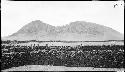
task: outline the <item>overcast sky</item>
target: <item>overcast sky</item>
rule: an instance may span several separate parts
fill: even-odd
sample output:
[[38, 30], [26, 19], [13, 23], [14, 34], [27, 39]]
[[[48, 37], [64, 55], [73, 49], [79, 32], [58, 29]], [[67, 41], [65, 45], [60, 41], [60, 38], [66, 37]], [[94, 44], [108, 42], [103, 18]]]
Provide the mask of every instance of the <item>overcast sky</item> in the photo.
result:
[[[55, 26], [59, 26], [63, 25], [68, 24], [71, 22], [78, 21], [84, 21], [91, 22], [99, 24], [110, 27], [122, 33], [124, 33], [124, 2], [122, 1], [116, 1], [112, 2], [112, 1], [103, 2], [93, 1], [94, 2], [89, 1], [85, 2], [86, 1], [69, 1], [71, 2], [65, 1], [45, 1], [24, 1], [18, 2], [20, 1], [13, 2], [15, 1], [8, 1], [2, 0], [1, 5], [1, 33], [2, 37], [5, 36], [11, 35], [13, 33], [17, 32], [22, 27], [27, 24], [31, 22], [31, 21], [40, 20], [44, 22], [45, 23]], [[114, 9], [114, 6], [116, 4], [117, 4], [115, 7]]]

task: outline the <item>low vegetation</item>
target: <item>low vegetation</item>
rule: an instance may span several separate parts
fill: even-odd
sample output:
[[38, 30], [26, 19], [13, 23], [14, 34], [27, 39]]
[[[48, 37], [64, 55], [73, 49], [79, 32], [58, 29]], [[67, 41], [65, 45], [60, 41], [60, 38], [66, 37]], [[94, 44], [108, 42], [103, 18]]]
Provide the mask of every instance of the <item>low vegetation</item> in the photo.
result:
[[[87, 67], [104, 68], [125, 68], [124, 65], [124, 45], [113, 45], [91, 46], [81, 46], [79, 45], [75, 47], [69, 46], [48, 46], [46, 43], [46, 46], [35, 45], [35, 44], [30, 46], [24, 45], [26, 46], [20, 45], [15, 46], [13, 45], [9, 45], [10, 42], [7, 42], [7, 45], [2, 44], [1, 47], [2, 52], [1, 63], [1, 68], [2, 70], [7, 69], [13, 67], [15, 67], [27, 65], [45, 65], [58, 66], [75, 67]], [[6, 43], [6, 42], [2, 42], [2, 43]]]

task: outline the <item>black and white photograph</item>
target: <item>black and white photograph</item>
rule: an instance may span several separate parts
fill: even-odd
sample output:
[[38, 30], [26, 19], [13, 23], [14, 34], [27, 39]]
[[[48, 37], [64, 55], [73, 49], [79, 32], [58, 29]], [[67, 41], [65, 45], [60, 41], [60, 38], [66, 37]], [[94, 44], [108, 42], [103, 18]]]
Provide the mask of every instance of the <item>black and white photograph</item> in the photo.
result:
[[110, 71], [123, 72], [125, 71], [124, 58], [124, 1], [16, 1], [2, 0], [1, 3], [1, 71], [57, 71]]

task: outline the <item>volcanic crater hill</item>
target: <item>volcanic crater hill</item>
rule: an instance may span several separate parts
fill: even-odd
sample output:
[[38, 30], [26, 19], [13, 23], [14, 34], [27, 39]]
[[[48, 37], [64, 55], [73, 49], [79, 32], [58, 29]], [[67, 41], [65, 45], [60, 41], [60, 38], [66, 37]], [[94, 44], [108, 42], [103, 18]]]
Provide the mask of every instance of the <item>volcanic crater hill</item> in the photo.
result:
[[101, 25], [100, 25], [93, 23], [82, 21], [71, 22], [71, 23], [64, 26], [57, 26], [57, 27], [41, 22], [43, 21], [37, 20], [36, 21], [32, 21], [32, 22], [22, 27], [20, 30], [13, 34], [9, 36], [3, 38], [3, 40], [19, 40], [23, 41], [28, 40], [39, 40], [43, 41], [56, 40], [60, 40], [64, 41], [62, 40], [69, 41], [96, 41], [113, 40], [124, 40], [124, 35], [111, 28]]

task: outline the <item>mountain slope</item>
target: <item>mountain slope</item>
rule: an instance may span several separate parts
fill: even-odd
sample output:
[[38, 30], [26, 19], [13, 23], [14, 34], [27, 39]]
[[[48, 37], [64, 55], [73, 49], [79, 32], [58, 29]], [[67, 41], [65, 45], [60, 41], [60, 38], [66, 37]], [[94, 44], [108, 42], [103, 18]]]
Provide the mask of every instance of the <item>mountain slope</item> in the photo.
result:
[[33, 21], [30, 23], [21, 28], [20, 30], [13, 34], [5, 38], [2, 39], [9, 40], [48, 40], [46, 41], [51, 40], [65, 40], [70, 41], [68, 40], [75, 41], [94, 41], [111, 40], [124, 40], [124, 35], [123, 35], [120, 33], [108, 27], [107, 27], [93, 23], [81, 21], [72, 22], [68, 25], [55, 27], [56, 26], [52, 26], [48, 24], [44, 23], [39, 20], [35, 20], [37, 21]]

